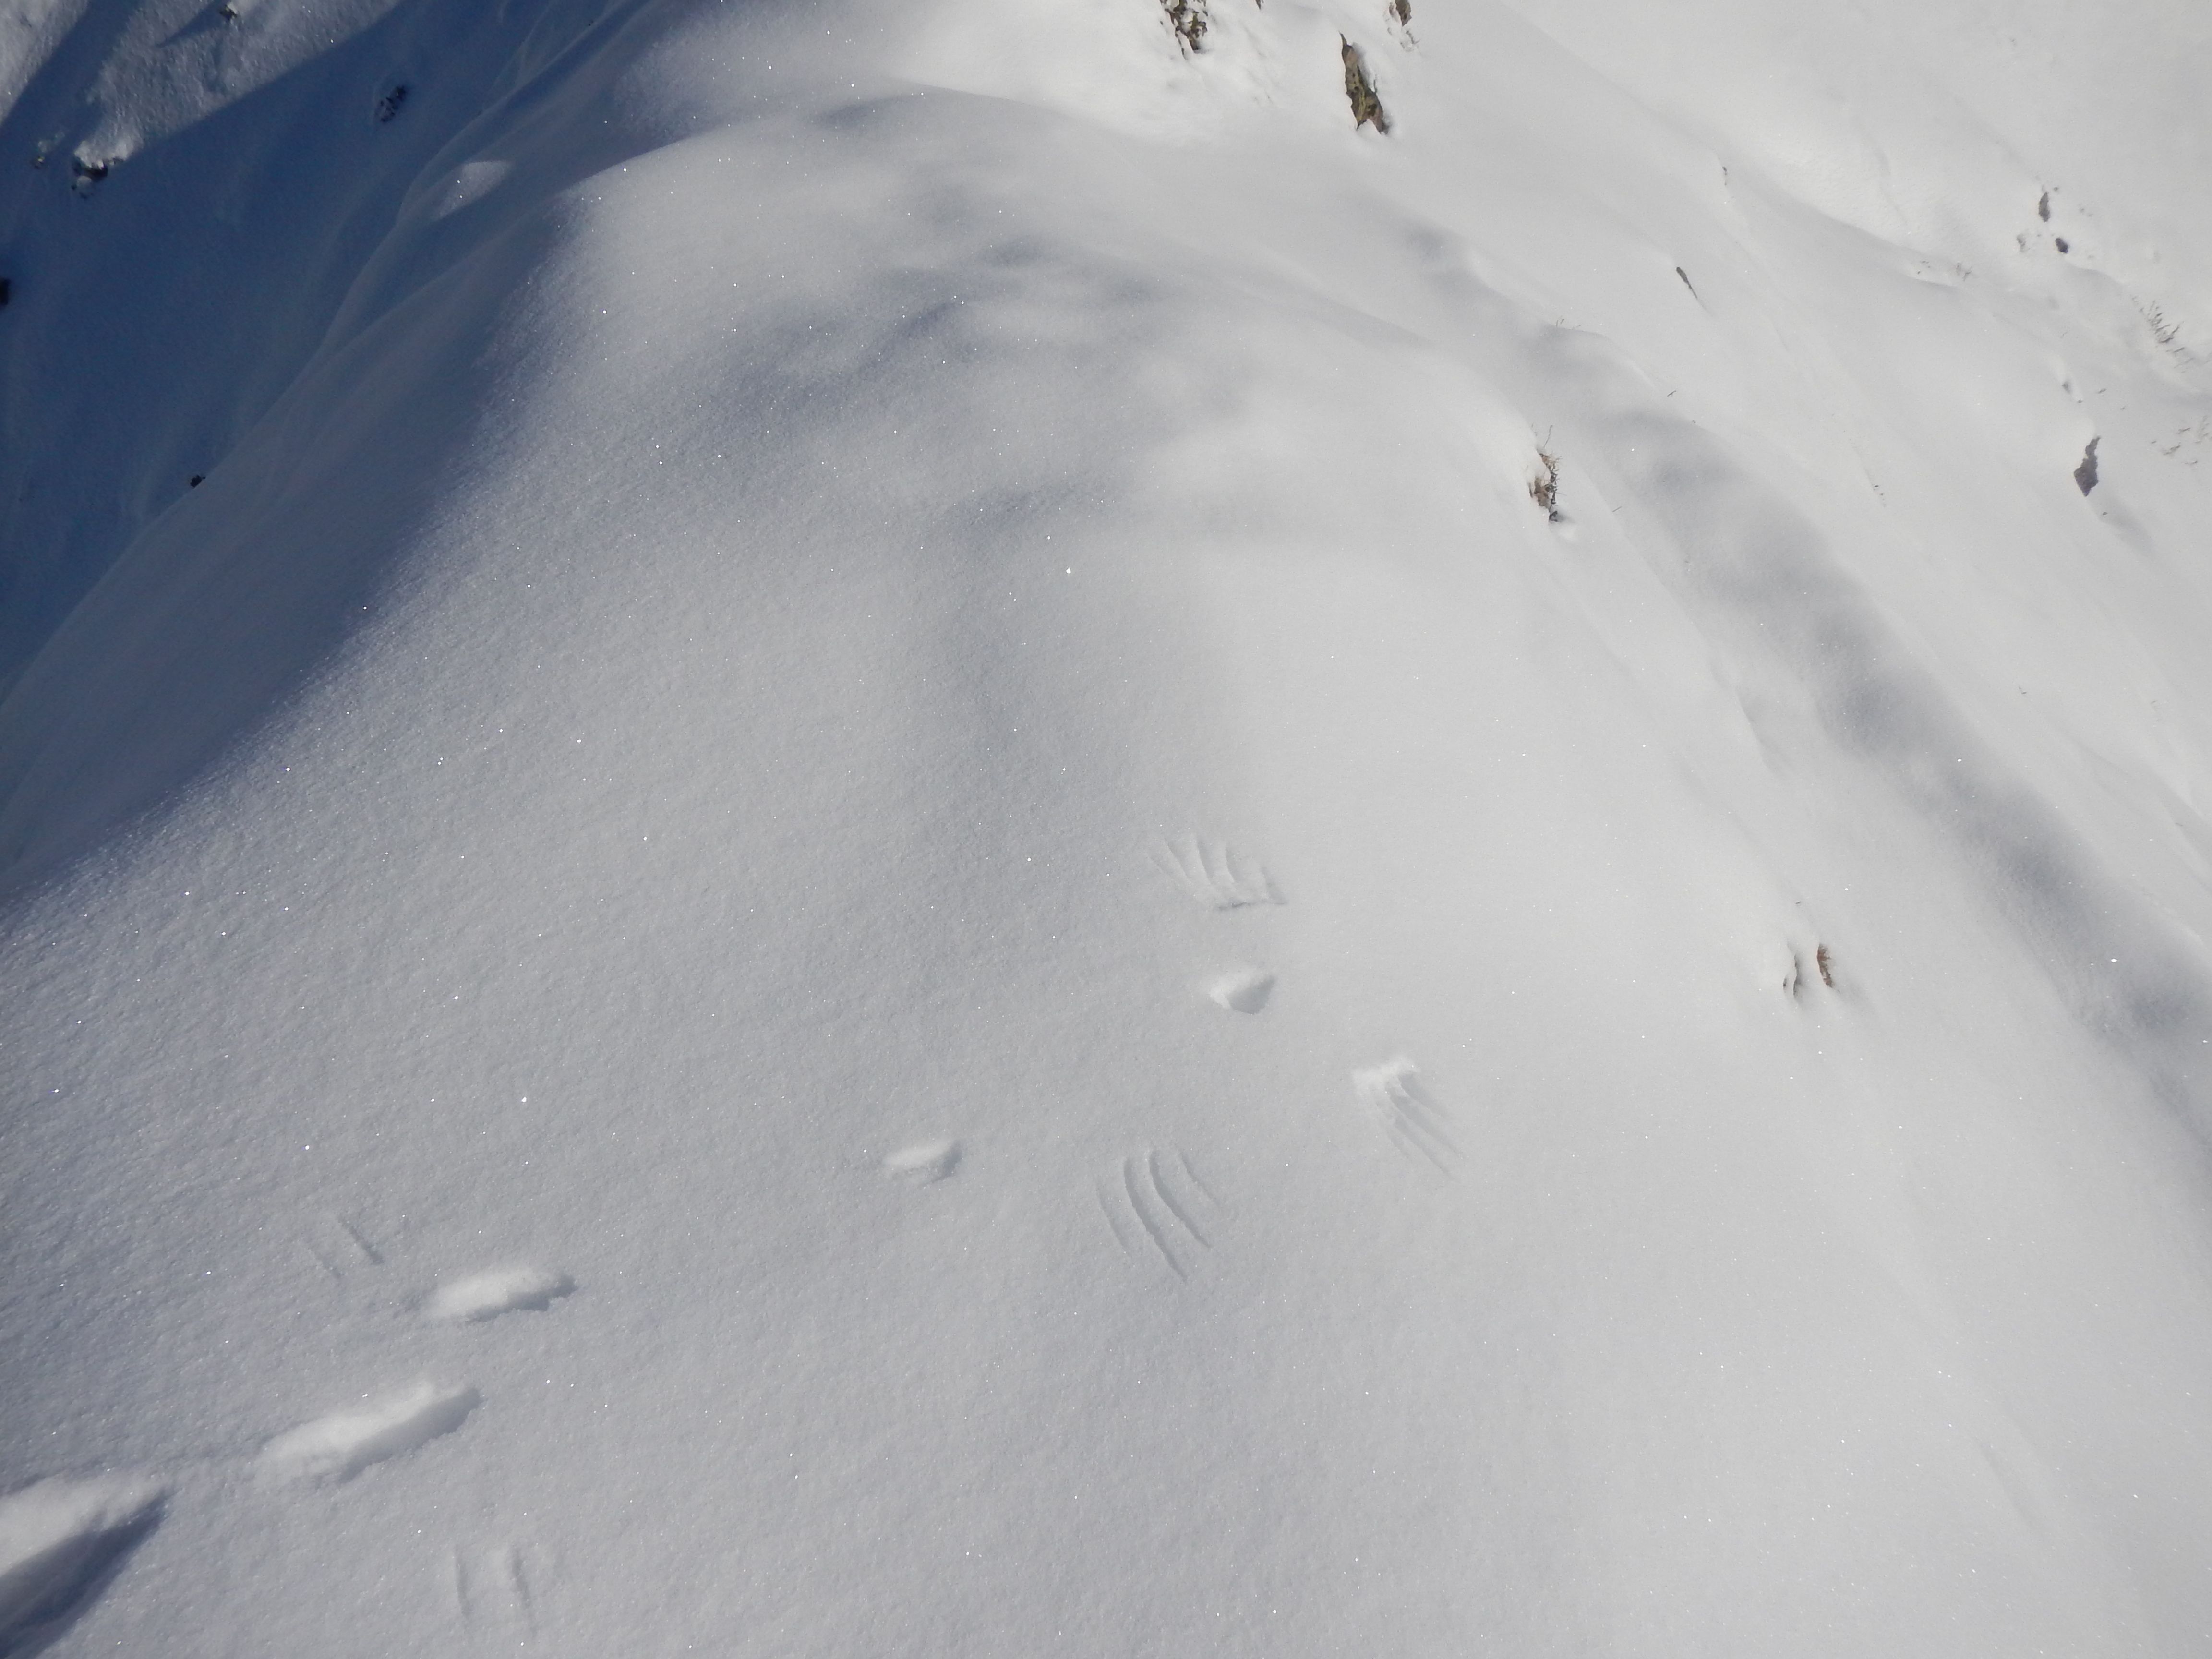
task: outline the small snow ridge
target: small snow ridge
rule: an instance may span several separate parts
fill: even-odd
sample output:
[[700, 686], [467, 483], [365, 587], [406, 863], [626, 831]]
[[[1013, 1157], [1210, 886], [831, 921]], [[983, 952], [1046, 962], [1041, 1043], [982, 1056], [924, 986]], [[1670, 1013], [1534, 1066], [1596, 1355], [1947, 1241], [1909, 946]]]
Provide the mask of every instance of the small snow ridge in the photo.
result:
[[1247, 1014], [1257, 1013], [1266, 1006], [1275, 984], [1275, 975], [1262, 969], [1246, 968], [1219, 976], [1206, 988], [1209, 998], [1224, 1009]]
[[1458, 1150], [1448, 1133], [1446, 1113], [1426, 1088], [1413, 1062], [1401, 1057], [1353, 1073], [1354, 1091], [1361, 1104], [1379, 1121], [1402, 1149], [1447, 1172]]
[[576, 1285], [567, 1273], [524, 1263], [473, 1273], [440, 1285], [424, 1304], [424, 1314], [433, 1320], [467, 1322], [483, 1322], [514, 1310], [545, 1311], [553, 1301], [573, 1292]]
[[136, 1477], [117, 1476], [84, 1480], [48, 1479], [0, 1498], [0, 1655], [27, 1653], [45, 1645], [98, 1596], [134, 1547], [159, 1525], [166, 1487]]
[[504, 160], [486, 159], [464, 162], [450, 176], [432, 213], [432, 219], [445, 218], [489, 194], [508, 175], [513, 165]]
[[1267, 871], [1255, 860], [1243, 857], [1222, 842], [1207, 841], [1188, 835], [1178, 842], [1160, 841], [1152, 848], [1152, 861], [1193, 897], [1210, 908], [1221, 910], [1282, 902]]
[[374, 1464], [404, 1455], [459, 1427], [482, 1401], [475, 1388], [443, 1389], [426, 1381], [356, 1409], [326, 1415], [275, 1437], [264, 1449], [258, 1463], [264, 1475], [283, 1480], [343, 1482]]
[[948, 1139], [918, 1143], [894, 1152], [883, 1160], [882, 1168], [886, 1176], [917, 1186], [930, 1184], [942, 1180], [954, 1173], [962, 1155], [959, 1142]]

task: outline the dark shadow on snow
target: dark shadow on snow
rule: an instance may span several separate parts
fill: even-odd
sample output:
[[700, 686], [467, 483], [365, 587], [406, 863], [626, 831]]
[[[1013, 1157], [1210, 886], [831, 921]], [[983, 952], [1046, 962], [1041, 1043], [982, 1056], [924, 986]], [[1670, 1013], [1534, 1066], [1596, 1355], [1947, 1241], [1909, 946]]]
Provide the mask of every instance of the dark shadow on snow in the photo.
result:
[[[618, 74], [694, 9], [694, 0], [553, 1], [514, 10], [494, 52], [480, 35], [495, 9], [414, 0], [371, 30], [117, 167], [94, 198], [76, 198], [52, 169], [0, 173], [0, 260], [15, 278], [15, 301], [0, 322], [0, 902], [13, 902], [174, 793], [283, 703], [368, 618], [404, 550], [440, 500], [490, 401], [504, 313], [561, 236], [557, 197], [574, 183], [667, 141], [604, 93]], [[0, 130], [0, 157], [25, 148], [71, 74], [87, 74], [114, 38], [118, 5], [97, 5]], [[517, 163], [492, 198], [438, 219], [410, 208], [410, 196], [487, 149]], [[503, 67], [458, 86], [435, 71], [441, 42]], [[379, 125], [372, 94], [404, 70], [414, 90], [400, 118]], [[244, 168], [225, 153], [240, 146], [264, 152]]]
[[97, 1601], [125, 1569], [131, 1554], [161, 1524], [166, 1505], [158, 1498], [134, 1516], [116, 1525], [70, 1536], [0, 1577], [0, 1659], [27, 1659], [52, 1647]]

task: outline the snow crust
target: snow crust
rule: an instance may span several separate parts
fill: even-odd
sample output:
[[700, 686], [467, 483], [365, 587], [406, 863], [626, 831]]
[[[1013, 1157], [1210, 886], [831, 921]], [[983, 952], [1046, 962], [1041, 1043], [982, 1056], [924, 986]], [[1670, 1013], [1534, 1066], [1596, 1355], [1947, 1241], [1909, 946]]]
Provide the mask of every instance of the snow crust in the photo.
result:
[[[255, 0], [17, 0], [0, 16], [0, 1650], [281, 1653], [1876, 1655], [2197, 1654], [2212, 1622], [2212, 745], [2210, 24], [2185, 7], [1543, 0], [1211, 0], [1195, 52], [1158, 1]], [[1345, 52], [1364, 64], [1390, 129], [1353, 125]]]

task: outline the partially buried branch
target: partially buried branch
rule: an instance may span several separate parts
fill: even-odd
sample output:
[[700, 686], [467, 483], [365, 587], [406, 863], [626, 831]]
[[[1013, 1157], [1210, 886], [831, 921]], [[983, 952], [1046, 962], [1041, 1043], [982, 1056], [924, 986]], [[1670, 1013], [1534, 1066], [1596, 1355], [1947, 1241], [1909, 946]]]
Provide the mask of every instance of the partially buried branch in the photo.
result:
[[1558, 522], [1563, 518], [1557, 503], [1560, 462], [1558, 456], [1548, 449], [1549, 434], [1538, 449], [1539, 471], [1528, 483], [1528, 495], [1552, 521]]

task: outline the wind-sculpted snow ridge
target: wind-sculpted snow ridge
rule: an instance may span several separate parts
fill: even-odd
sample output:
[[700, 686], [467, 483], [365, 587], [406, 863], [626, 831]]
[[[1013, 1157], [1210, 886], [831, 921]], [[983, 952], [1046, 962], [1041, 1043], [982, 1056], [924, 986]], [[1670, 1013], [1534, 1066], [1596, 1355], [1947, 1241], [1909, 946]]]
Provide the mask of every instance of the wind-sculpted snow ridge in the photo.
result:
[[2195, 1654], [2212, 1608], [2191, 1543], [2212, 1531], [2212, 595], [2199, 568], [2212, 477], [2207, 39], [2171, 8], [1749, 3], [832, 0], [824, 4], [72, 0], [0, 19], [0, 1649], [386, 1656], [512, 1643], [572, 1653], [1177, 1652], [1537, 1656]]

